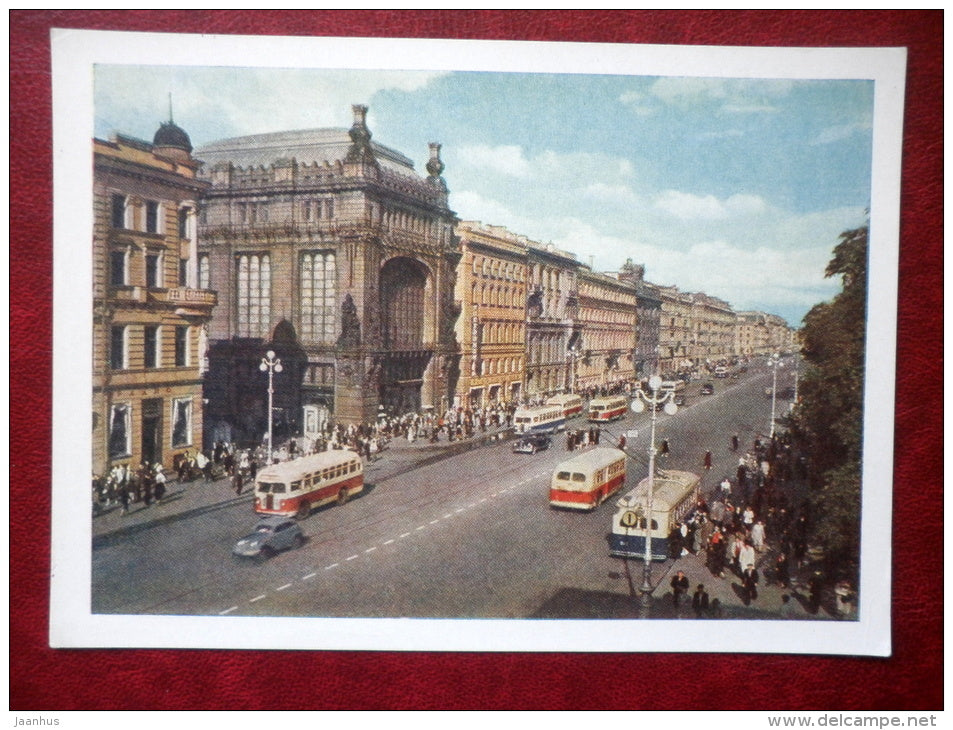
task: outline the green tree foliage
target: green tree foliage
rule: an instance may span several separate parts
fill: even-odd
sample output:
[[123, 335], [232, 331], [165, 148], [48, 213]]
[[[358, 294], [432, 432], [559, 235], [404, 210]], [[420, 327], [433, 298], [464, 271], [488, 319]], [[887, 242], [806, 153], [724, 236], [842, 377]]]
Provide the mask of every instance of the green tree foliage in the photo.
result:
[[842, 276], [843, 290], [830, 301], [815, 305], [804, 318], [802, 330], [802, 354], [807, 367], [799, 388], [800, 402], [792, 423], [793, 432], [808, 459], [813, 541], [822, 547], [829, 567], [842, 577], [855, 578], [859, 560], [860, 510], [867, 281], [868, 230], [866, 226], [842, 233], [826, 271], [827, 277]]

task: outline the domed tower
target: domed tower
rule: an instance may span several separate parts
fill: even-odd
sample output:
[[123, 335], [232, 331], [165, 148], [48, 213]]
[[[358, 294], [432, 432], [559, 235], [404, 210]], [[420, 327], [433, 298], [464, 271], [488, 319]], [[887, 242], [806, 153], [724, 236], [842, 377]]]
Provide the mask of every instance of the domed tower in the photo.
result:
[[191, 162], [191, 153], [193, 149], [189, 136], [182, 128], [175, 124], [173, 120], [170, 99], [170, 110], [169, 121], [160, 123], [160, 127], [155, 134], [153, 140], [154, 153], [182, 162]]

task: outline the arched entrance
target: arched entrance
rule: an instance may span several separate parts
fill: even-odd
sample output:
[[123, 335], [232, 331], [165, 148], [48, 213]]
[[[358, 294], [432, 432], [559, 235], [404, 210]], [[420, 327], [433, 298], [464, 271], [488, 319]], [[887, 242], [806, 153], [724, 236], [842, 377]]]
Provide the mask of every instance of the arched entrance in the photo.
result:
[[382, 268], [380, 276], [381, 308], [381, 342], [385, 352], [382, 365], [379, 396], [381, 404], [391, 413], [397, 415], [421, 409], [421, 388], [425, 371], [432, 355], [431, 351], [425, 348], [426, 329], [432, 304], [428, 304], [428, 269], [418, 261], [405, 257], [397, 257], [387, 261]]

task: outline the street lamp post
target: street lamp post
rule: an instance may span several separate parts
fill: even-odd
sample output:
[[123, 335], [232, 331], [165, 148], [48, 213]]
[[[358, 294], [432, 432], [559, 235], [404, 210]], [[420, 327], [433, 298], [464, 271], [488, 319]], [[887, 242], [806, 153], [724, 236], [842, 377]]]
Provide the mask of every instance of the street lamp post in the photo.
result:
[[268, 372], [268, 463], [271, 463], [273, 452], [272, 432], [273, 430], [273, 373], [282, 371], [281, 359], [275, 358], [275, 351], [269, 350], [261, 361], [260, 368], [262, 372]]
[[772, 368], [773, 375], [772, 380], [772, 396], [771, 411], [770, 436], [773, 440], [775, 433], [775, 417], [777, 389], [777, 371], [778, 367], [783, 367], [779, 353], [775, 353], [768, 359], [768, 363]]
[[648, 387], [652, 394], [648, 396], [640, 387], [636, 392], [636, 397], [631, 404], [631, 408], [634, 412], [639, 413], [645, 410], [647, 404], [650, 408], [650, 443], [648, 451], [649, 456], [646, 512], [645, 521], [646, 531], [642, 590], [646, 595], [652, 591], [651, 580], [651, 562], [652, 558], [651, 537], [654, 491], [655, 465], [656, 451], [655, 440], [657, 413], [658, 406], [664, 404], [664, 411], [671, 416], [677, 412], [677, 407], [674, 401], [674, 391], [667, 390], [659, 393], [662, 382], [661, 376], [653, 375], [648, 382]]

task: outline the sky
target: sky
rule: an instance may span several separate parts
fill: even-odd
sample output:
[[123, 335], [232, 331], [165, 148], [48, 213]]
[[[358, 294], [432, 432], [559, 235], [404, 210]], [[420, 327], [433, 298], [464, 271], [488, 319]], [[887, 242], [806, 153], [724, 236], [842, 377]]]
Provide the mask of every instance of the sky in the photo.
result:
[[628, 260], [645, 265], [647, 281], [722, 298], [736, 309], [776, 313], [796, 327], [812, 305], [832, 298], [842, 283], [823, 275], [841, 232], [864, 225], [870, 202], [874, 85], [873, 81], [715, 78], [533, 73], [376, 71], [303, 69], [96, 65], [94, 76], [94, 134], [103, 139], [117, 132], [149, 140], [170, 114], [196, 147], [219, 139], [265, 132], [323, 127], [350, 128], [353, 104], [366, 104], [373, 139], [410, 157], [423, 176], [430, 142], [441, 142], [451, 207], [460, 218], [495, 225], [571, 252], [598, 271], [616, 271]]

